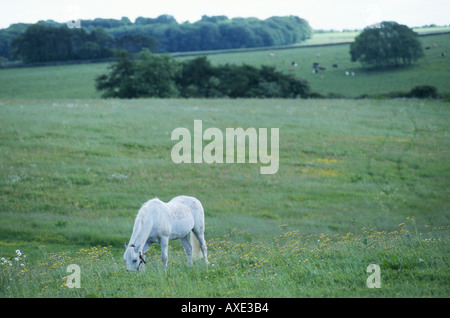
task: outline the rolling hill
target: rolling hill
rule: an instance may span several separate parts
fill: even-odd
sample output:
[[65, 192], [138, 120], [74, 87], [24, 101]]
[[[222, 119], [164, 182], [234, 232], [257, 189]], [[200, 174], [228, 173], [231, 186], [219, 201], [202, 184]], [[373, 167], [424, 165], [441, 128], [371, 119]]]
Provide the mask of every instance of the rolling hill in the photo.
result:
[[[431, 49], [425, 51], [425, 57], [408, 67], [395, 68], [382, 70], [372, 70], [363, 68], [359, 63], [350, 63], [349, 44], [324, 45], [276, 49], [259, 51], [247, 51], [219, 54], [206, 54], [212, 63], [221, 64], [229, 63], [257, 65], [269, 65], [283, 71], [305, 79], [310, 83], [312, 90], [325, 96], [354, 98], [363, 95], [373, 95], [397, 91], [408, 91], [415, 86], [427, 84], [435, 86], [442, 95], [449, 94], [448, 75], [450, 71], [450, 62], [449, 57], [442, 57], [441, 52], [450, 52], [450, 34], [442, 34], [421, 37], [422, 45]], [[45, 66], [8, 69], [0, 69], [0, 97], [11, 98], [17, 97], [26, 98], [99, 98], [101, 94], [95, 91], [95, 78], [107, 71], [108, 63], [94, 63], [88, 64]], [[327, 69], [316, 74], [312, 73], [314, 62]], [[177, 57], [183, 59], [190, 58], [189, 56]], [[294, 61], [298, 67], [291, 66]]]

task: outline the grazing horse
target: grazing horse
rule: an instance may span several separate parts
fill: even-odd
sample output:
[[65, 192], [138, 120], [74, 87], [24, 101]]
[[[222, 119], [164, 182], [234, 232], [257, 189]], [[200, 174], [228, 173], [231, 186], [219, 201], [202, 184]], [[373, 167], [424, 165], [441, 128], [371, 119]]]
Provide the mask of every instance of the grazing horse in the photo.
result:
[[[152, 244], [157, 243], [161, 245], [161, 259], [165, 269], [167, 268], [168, 252], [168, 246], [169, 240], [179, 239], [186, 253], [188, 264], [192, 263], [192, 257], [197, 258], [201, 258], [203, 253], [206, 265], [208, 263], [206, 243], [204, 237], [205, 222], [204, 221], [204, 211], [202, 205], [199, 200], [193, 197], [185, 196], [177, 196], [167, 203], [155, 198], [148, 201], [141, 207], [136, 217], [131, 237], [129, 243], [125, 243], [126, 250], [124, 254], [127, 270], [135, 271], [140, 269], [141, 265], [146, 264], [144, 254]], [[190, 240], [187, 239], [190, 233]]]

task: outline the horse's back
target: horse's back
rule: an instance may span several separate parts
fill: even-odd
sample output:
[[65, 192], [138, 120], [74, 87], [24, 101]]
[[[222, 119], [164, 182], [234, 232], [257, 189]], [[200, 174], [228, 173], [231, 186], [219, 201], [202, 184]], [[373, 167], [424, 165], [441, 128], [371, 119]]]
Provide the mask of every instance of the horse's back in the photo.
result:
[[169, 203], [173, 202], [174, 203], [180, 203], [186, 206], [194, 213], [198, 213], [203, 214], [203, 207], [201, 203], [197, 198], [189, 196], [181, 195], [183, 196], [178, 196], [173, 198]]
[[163, 218], [168, 215], [169, 208], [168, 207], [166, 203], [157, 198], [154, 198], [144, 203], [138, 213], [137, 219], [135, 220], [142, 219], [150, 219], [153, 221]]
[[180, 196], [175, 197], [168, 203], [170, 204], [171, 202], [176, 203], [180, 203], [186, 206], [191, 212], [194, 219], [194, 224], [195, 227], [199, 227], [204, 228], [204, 211], [203, 207], [201, 203], [197, 198], [189, 196], [182, 195]]

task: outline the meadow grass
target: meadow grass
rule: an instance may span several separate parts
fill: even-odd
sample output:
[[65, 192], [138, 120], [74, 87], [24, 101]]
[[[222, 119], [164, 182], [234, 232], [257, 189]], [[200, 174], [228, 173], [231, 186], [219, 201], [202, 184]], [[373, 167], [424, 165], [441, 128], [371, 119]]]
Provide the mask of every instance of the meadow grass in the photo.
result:
[[[65, 99], [3, 99], [0, 108], [0, 258], [0, 296], [5, 297], [449, 297], [449, 269], [448, 134], [449, 103], [429, 100], [217, 100], [142, 99], [138, 100]], [[179, 194], [198, 197], [205, 207], [207, 241], [211, 264], [207, 267], [201, 260], [188, 268], [180, 242], [170, 242], [168, 271], [164, 271], [159, 260], [159, 246], [154, 246], [147, 254], [148, 265], [144, 273], [126, 273], [122, 259], [123, 245], [129, 238], [136, 213], [143, 202], [155, 196], [166, 201]], [[174, 142], [170, 140], [172, 129], [185, 127], [192, 131], [194, 118], [203, 120], [203, 127], [280, 128], [280, 169], [275, 175], [260, 175], [259, 164], [173, 164], [170, 155]], [[377, 289], [366, 288], [367, 268], [370, 264], [380, 264], [382, 287]], [[70, 289], [66, 284], [68, 264], [78, 264], [81, 268], [81, 288]]]
[[[181, 297], [189, 298], [210, 297], [258, 297], [262, 298], [295, 297], [445, 297], [448, 293], [449, 272], [447, 267], [448, 257], [441, 253], [449, 250], [445, 233], [449, 227], [431, 228], [418, 236], [414, 233], [413, 218], [407, 218], [406, 223], [398, 224], [398, 229], [391, 231], [379, 231], [373, 227], [363, 228], [363, 233], [358, 235], [351, 233], [328, 235], [323, 233], [315, 235], [303, 235], [296, 231], [286, 230], [269, 240], [255, 235], [252, 241], [236, 242], [232, 236], [239, 236], [246, 233], [234, 232], [219, 238], [209, 240], [210, 265], [206, 266], [200, 259], [191, 266], [186, 265], [184, 253], [179, 249], [170, 248], [170, 257], [168, 269], [164, 271], [154, 247], [149, 250], [147, 260], [149, 264], [142, 272], [127, 273], [110, 247], [95, 246], [71, 252], [42, 252], [41, 258], [34, 264], [26, 262], [24, 256], [5, 260], [0, 263], [3, 297]], [[367, 266], [375, 261], [381, 264], [381, 289], [367, 289]], [[68, 264], [78, 264], [81, 269], [81, 288], [68, 288]]]

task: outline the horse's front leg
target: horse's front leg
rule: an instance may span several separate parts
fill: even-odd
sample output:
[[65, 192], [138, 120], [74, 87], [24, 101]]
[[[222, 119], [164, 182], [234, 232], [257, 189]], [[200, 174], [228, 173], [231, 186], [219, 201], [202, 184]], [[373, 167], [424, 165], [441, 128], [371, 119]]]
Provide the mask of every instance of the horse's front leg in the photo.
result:
[[142, 250], [142, 253], [146, 253], [148, 250], [153, 244], [153, 242], [149, 242], [147, 241], [144, 246]]
[[168, 254], [168, 250], [169, 238], [167, 237], [162, 237], [160, 241], [161, 251], [161, 260], [164, 266], [165, 271], [167, 268]]

